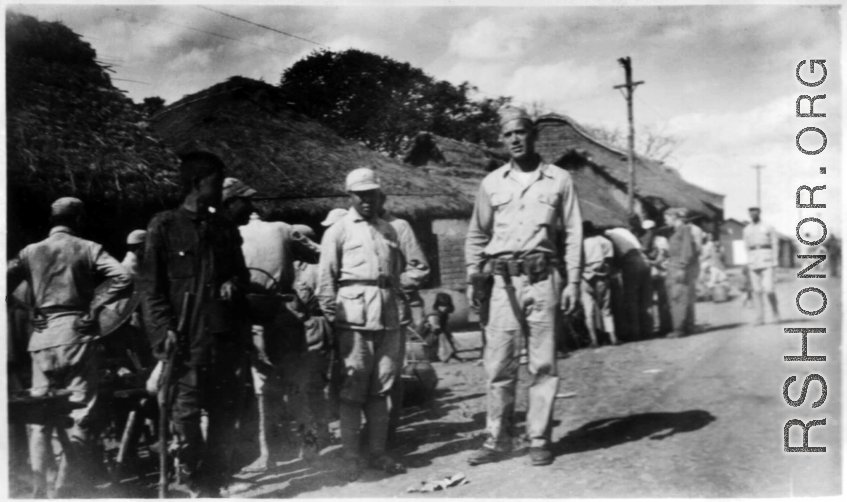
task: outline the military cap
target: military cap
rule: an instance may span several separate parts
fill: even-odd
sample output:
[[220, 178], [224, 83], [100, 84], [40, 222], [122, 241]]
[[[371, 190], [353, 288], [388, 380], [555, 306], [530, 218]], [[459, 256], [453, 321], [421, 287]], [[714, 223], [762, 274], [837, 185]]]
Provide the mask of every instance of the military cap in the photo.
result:
[[139, 230], [135, 230], [130, 233], [127, 238], [127, 245], [143, 244], [145, 241], [147, 233], [145, 230]]
[[72, 197], [64, 197], [55, 201], [51, 206], [51, 214], [54, 216], [74, 216], [83, 215], [85, 212], [83, 203], [79, 199]]
[[347, 209], [341, 208], [335, 208], [330, 211], [325, 219], [321, 224], [322, 226], [329, 227], [342, 218], [347, 214]]
[[498, 110], [499, 118], [499, 125], [502, 127], [507, 123], [514, 120], [526, 120], [531, 124], [533, 123], [532, 119], [525, 109], [509, 105], [505, 105]]
[[380, 184], [375, 172], [372, 169], [363, 167], [364, 168], [358, 168], [350, 172], [347, 176], [345, 185], [348, 192], [353, 192], [374, 190], [380, 188]]
[[223, 201], [238, 197], [249, 198], [258, 192], [257, 191], [236, 178], [225, 178], [223, 185]]

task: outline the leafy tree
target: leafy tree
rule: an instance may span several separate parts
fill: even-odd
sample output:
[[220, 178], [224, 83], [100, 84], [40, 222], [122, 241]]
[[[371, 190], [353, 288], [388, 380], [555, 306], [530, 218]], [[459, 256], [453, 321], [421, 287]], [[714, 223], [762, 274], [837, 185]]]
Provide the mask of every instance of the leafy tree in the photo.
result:
[[280, 85], [289, 100], [301, 111], [335, 130], [344, 137], [357, 140], [376, 150], [395, 156], [401, 153], [407, 141], [420, 131], [428, 131], [435, 134], [475, 143], [496, 144], [499, 132], [497, 118], [497, 109], [510, 99], [505, 97], [475, 100], [470, 97], [478, 91], [475, 87], [465, 82], [457, 86], [445, 81], [439, 81], [407, 63], [401, 63], [388, 57], [353, 49], [344, 52], [316, 51], [284, 71]]
[[147, 117], [151, 117], [160, 111], [165, 105], [165, 101], [163, 98], [156, 96], [144, 98], [142, 104], [137, 104], [136, 107], [141, 113]]

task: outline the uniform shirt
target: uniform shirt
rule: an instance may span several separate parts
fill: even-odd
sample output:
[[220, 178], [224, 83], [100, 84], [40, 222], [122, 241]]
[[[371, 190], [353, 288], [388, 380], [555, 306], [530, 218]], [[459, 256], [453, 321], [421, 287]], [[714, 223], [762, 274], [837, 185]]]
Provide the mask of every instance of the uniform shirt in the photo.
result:
[[750, 268], [754, 270], [772, 267], [776, 267], [776, 253], [778, 249], [778, 236], [774, 228], [770, 225], [765, 223], [760, 220], [758, 223], [749, 223], [743, 230], [743, 237], [748, 253], [748, 260]]
[[112, 279], [111, 286], [98, 301], [105, 305], [132, 285], [130, 276], [117, 260], [110, 256], [99, 244], [77, 237], [69, 227], [58, 226], [51, 229], [47, 239], [26, 247], [9, 263], [7, 271], [8, 290], [14, 290], [24, 279], [31, 285], [33, 304], [36, 309], [52, 309], [64, 311], [48, 314], [48, 328], [40, 332], [34, 332], [27, 347], [30, 352], [59, 346], [83, 343], [92, 340], [96, 335], [78, 333], [69, 328], [69, 322], [53, 320], [71, 314], [87, 314], [92, 310], [95, 288], [103, 280]]
[[591, 280], [594, 276], [607, 276], [609, 271], [605, 260], [613, 258], [614, 252], [612, 243], [606, 238], [600, 235], [584, 238], [583, 243], [584, 261], [583, 278], [587, 281]]
[[215, 349], [215, 336], [209, 331], [211, 318], [231, 323], [232, 330], [218, 339], [223, 343], [241, 344], [240, 324], [243, 320], [244, 312], [237, 303], [220, 301], [220, 289], [225, 282], [232, 281], [243, 293], [246, 289], [249, 277], [241, 248], [242, 238], [232, 223], [215, 214], [200, 215], [181, 207], [177, 209], [158, 213], [149, 224], [142, 273], [144, 311], [146, 315], [145, 324], [151, 344], [155, 347], [164, 339], [169, 329], [176, 331], [185, 293], [193, 293], [193, 308], [186, 314], [188, 338], [179, 340], [189, 348], [189, 364], [207, 364], [213, 362], [212, 353]]
[[400, 282], [402, 293], [402, 306], [400, 323], [404, 326], [412, 324], [412, 317], [411, 306], [422, 307], [424, 302], [419, 293], [419, 289], [429, 276], [430, 272], [428, 261], [417, 240], [411, 225], [405, 220], [388, 215], [383, 216], [396, 231], [401, 252], [403, 256], [404, 268], [400, 278]]
[[669, 255], [668, 260], [668, 268], [683, 269], [697, 265], [697, 251], [689, 224], [683, 224], [674, 230], [668, 240], [668, 251]]
[[468, 276], [481, 271], [485, 257], [503, 255], [520, 257], [533, 252], [540, 252], [558, 259], [566, 265], [568, 283], [577, 283], [581, 282], [582, 220], [576, 192], [570, 174], [559, 167], [542, 162], [532, 173], [528, 184], [522, 184], [515, 172], [520, 168], [510, 162], [490, 173], [483, 179], [476, 200], [467, 235], [465, 252]]
[[632, 250], [641, 250], [641, 244], [637, 237], [631, 232], [624, 228], [613, 228], [605, 231], [605, 236], [612, 242], [616, 258], [621, 258]]
[[[324, 315], [339, 328], [362, 330], [393, 330], [399, 328], [398, 293], [400, 278], [404, 266], [397, 235], [393, 227], [383, 219], [377, 218], [373, 221], [366, 220], [352, 207], [344, 217], [327, 229], [322, 239], [317, 295]], [[381, 277], [388, 283], [386, 288], [368, 284], [352, 284], [340, 285], [340, 281], [376, 281]]]
[[266, 222], [253, 215], [247, 225], [238, 228], [243, 241], [242, 250], [246, 265], [250, 269], [251, 283], [265, 289], [271, 289], [277, 282], [283, 291], [291, 291], [295, 278], [294, 263], [297, 259], [316, 263], [319, 252], [317, 244], [293, 229], [291, 225], [281, 222]]

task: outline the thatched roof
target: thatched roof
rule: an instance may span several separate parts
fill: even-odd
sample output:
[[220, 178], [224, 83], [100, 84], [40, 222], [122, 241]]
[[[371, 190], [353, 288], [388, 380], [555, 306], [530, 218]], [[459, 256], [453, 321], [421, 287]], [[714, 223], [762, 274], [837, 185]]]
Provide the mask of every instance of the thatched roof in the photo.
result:
[[40, 22], [34, 17], [7, 12], [6, 27], [7, 128], [8, 142], [7, 186], [9, 250], [13, 252], [23, 244], [43, 237], [48, 224], [49, 204], [60, 196], [77, 196], [85, 202], [90, 216], [88, 235], [108, 241], [108, 237], [144, 224], [143, 217], [170, 204], [177, 191], [176, 179], [177, 159], [155, 136], [129, 98], [112, 85], [105, 66], [98, 64], [95, 51], [75, 33], [59, 22]]
[[[569, 117], [557, 114], [547, 114], [536, 120], [539, 131], [537, 149], [546, 160], [556, 163], [564, 155], [572, 151], [578, 151], [594, 165], [602, 169], [604, 173], [624, 186], [628, 183], [629, 175], [626, 152], [594, 138]], [[637, 155], [635, 164], [636, 174], [635, 195], [658, 209], [666, 207], [684, 207], [697, 213], [711, 217], [718, 215], [722, 212], [724, 196], [709, 191], [685, 181], [677, 171], [662, 164]]]
[[[509, 160], [508, 153], [446, 138], [426, 132], [422, 132], [416, 136], [404, 158], [408, 162], [421, 167], [429, 172], [443, 175], [449, 178], [451, 184], [463, 192], [471, 203], [475, 200], [481, 181], [488, 172], [501, 166]], [[559, 167], [566, 168], [572, 176], [580, 202], [584, 220], [590, 220], [599, 226], [625, 226], [627, 222], [627, 213], [625, 207], [613, 195], [614, 188], [610, 183], [589, 166], [572, 162], [560, 163]]]
[[316, 121], [294, 111], [277, 88], [265, 83], [241, 77], [235, 77], [183, 99], [165, 108], [153, 118], [154, 129], [179, 153], [200, 149], [214, 152], [226, 162], [229, 174], [258, 189], [258, 205], [267, 218], [290, 220], [323, 217], [330, 209], [349, 205], [343, 186], [346, 174], [356, 167], [370, 167], [376, 170], [389, 197], [388, 208], [393, 214], [410, 219], [462, 217], [470, 214], [472, 205], [444, 179], [414, 169], [341, 137]]
[[403, 158], [405, 163], [415, 166], [465, 167], [474, 168], [480, 171], [490, 171], [502, 165], [509, 160], [509, 155], [505, 152], [437, 135], [427, 132], [420, 132], [413, 139]]

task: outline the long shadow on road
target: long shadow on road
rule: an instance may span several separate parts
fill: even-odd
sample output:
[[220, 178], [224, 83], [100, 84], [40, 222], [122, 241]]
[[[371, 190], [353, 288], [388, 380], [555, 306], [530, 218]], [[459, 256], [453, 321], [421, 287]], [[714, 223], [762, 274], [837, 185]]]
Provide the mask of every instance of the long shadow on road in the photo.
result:
[[682, 412], [662, 412], [646, 413], [602, 419], [590, 422], [575, 430], [571, 431], [552, 446], [553, 453], [557, 456], [603, 449], [639, 440], [648, 437], [653, 440], [661, 440], [676, 434], [696, 431], [712, 423], [716, 418], [709, 412], [702, 410], [690, 410]]

